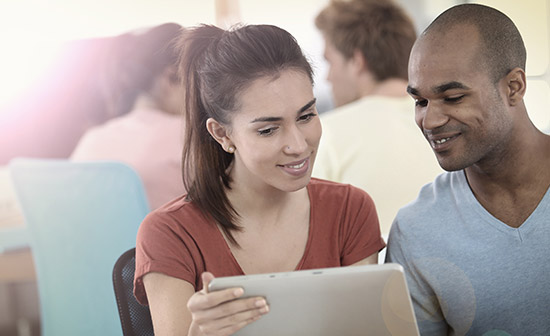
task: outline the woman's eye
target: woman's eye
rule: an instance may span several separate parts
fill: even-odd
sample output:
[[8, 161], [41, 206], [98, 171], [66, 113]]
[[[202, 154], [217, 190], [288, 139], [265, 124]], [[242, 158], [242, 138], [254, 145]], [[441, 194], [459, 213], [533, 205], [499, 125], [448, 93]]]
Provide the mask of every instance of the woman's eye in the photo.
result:
[[311, 119], [317, 115], [317, 114], [313, 112], [311, 113], [305, 114], [300, 116], [299, 118], [298, 116], [298, 121], [306, 121]]
[[260, 136], [267, 136], [273, 134], [273, 133], [275, 130], [275, 128], [267, 128], [265, 129], [261, 129], [257, 131]]

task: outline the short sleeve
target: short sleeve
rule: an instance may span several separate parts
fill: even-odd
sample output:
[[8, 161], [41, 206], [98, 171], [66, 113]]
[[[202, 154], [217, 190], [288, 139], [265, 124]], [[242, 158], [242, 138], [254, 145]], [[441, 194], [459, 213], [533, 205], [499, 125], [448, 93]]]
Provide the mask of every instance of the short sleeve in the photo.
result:
[[180, 226], [175, 218], [171, 217], [168, 213], [158, 212], [152, 212], [143, 221], [138, 231], [136, 245], [136, 265], [134, 283], [134, 293], [138, 301], [143, 304], [147, 304], [147, 300], [142, 278], [148, 273], [157, 272], [189, 282], [194, 286], [197, 282], [198, 273], [195, 261], [201, 259], [193, 247], [193, 239], [187, 235], [184, 229]]
[[355, 187], [349, 186], [350, 190], [346, 207], [344, 214], [343, 228], [341, 236], [341, 246], [343, 246], [341, 253], [341, 261], [342, 265], [350, 265], [359, 261], [381, 250], [385, 247], [385, 243], [381, 236], [379, 223], [374, 202], [370, 196], [364, 191]]

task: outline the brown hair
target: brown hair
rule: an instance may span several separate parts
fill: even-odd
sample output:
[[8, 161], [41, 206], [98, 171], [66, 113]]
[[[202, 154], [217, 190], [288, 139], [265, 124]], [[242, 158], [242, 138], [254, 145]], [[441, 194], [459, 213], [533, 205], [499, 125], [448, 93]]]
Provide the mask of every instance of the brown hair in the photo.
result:
[[204, 25], [184, 31], [179, 43], [182, 53], [179, 64], [179, 71], [185, 84], [186, 136], [183, 153], [184, 184], [188, 192], [187, 199], [197, 205], [205, 215], [218, 223], [230, 241], [238, 246], [230, 231], [241, 229], [235, 222], [238, 215], [228, 199], [225, 190], [230, 188], [230, 179], [227, 170], [233, 159], [233, 155], [225, 152], [217, 142], [211, 137], [206, 128], [206, 120], [211, 117], [224, 126], [230, 126], [233, 113], [238, 113], [239, 105], [238, 97], [254, 80], [266, 76], [278, 76], [282, 70], [293, 69], [305, 73], [313, 83], [313, 73], [310, 65], [293, 36], [283, 29], [269, 25], [251, 25], [236, 27], [226, 31], [211, 25]]
[[391, 78], [397, 78], [408, 79], [407, 70], [409, 55], [416, 38], [416, 31], [412, 21], [405, 11], [389, 0], [332, 0], [329, 5], [320, 12], [315, 20], [316, 26], [346, 58], [351, 58], [355, 50], [360, 50], [377, 80], [383, 80]]
[[182, 28], [179, 24], [171, 23], [166, 23], [143, 30], [134, 31], [114, 37], [110, 43], [110, 52], [106, 55], [99, 75], [102, 81], [102, 86], [108, 107], [112, 115], [123, 115], [131, 110], [137, 97], [142, 93], [149, 92], [155, 79], [162, 74], [165, 69], [171, 66], [175, 66], [177, 61], [177, 55], [173, 45], [174, 39], [178, 37]]

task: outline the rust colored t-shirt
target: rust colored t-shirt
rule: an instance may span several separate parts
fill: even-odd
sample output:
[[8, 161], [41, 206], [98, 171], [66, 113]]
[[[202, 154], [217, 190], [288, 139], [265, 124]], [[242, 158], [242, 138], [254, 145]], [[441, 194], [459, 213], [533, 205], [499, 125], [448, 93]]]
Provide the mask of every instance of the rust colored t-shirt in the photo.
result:
[[[232, 254], [221, 232], [213, 222], [207, 219], [192, 202], [185, 202], [183, 196], [154, 211], [147, 216], [141, 225], [137, 235], [134, 292], [139, 302], [146, 304], [147, 300], [142, 278], [148, 272], [157, 272], [187, 281], [199, 291], [202, 287], [201, 274], [207, 270], [217, 277], [226, 276], [243, 275], [243, 271]], [[312, 178], [307, 187], [310, 200], [310, 217], [309, 234], [304, 253], [295, 270], [345, 266], [350, 265], [363, 259], [384, 248], [385, 243], [381, 236], [378, 220], [374, 204], [370, 196], [362, 190], [347, 184], [341, 184]]]

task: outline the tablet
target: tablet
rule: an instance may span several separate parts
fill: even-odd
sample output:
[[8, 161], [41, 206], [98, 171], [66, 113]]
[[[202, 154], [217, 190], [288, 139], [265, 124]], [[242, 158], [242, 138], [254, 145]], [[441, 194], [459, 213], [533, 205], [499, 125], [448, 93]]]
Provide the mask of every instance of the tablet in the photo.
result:
[[389, 264], [354, 266], [330, 268], [215, 278], [209, 285], [209, 291], [235, 287], [243, 287], [244, 297], [257, 296], [264, 296], [270, 307], [270, 311], [258, 320], [246, 326], [235, 334], [241, 336], [309, 335], [324, 336], [347, 335], [372, 335], [381, 336], [385, 335], [414, 336], [419, 335], [411, 301], [402, 266], [393, 263]]

